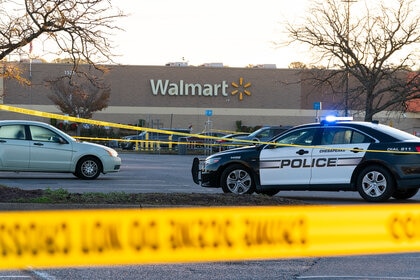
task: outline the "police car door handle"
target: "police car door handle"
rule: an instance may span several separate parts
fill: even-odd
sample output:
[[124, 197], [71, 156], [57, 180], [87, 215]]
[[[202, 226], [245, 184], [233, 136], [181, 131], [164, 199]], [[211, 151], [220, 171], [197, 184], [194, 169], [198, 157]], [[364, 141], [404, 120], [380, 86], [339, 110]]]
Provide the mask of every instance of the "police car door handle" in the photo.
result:
[[352, 149], [351, 152], [356, 153], [363, 151], [364, 150], [357, 147], [356, 147]]
[[296, 153], [300, 155], [307, 154], [309, 153], [309, 151], [301, 149], [296, 152]]

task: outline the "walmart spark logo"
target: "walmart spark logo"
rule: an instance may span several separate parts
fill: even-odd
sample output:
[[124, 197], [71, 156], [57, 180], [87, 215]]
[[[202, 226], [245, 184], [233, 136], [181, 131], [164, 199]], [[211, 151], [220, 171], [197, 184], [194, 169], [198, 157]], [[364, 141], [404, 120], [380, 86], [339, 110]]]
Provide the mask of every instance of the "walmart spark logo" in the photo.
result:
[[250, 86], [251, 88], [251, 84], [250, 82], [246, 83], [244, 83], [244, 80], [241, 76], [238, 83], [234, 82], [231, 83], [231, 84], [235, 89], [230, 93], [233, 95], [239, 95], [239, 100], [242, 101], [244, 96], [244, 94], [248, 96], [252, 95], [251, 94], [251, 92], [249, 90]]

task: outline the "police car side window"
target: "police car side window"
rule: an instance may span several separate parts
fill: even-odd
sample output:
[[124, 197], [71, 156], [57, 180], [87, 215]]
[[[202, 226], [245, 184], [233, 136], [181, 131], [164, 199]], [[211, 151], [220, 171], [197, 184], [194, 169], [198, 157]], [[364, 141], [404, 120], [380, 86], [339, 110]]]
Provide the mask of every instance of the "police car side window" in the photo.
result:
[[353, 131], [351, 139], [351, 143], [372, 143], [376, 141], [370, 137], [356, 131]]
[[[284, 135], [278, 139], [277, 139], [276, 143], [280, 144], [291, 145], [301, 145], [305, 146], [307, 145], [311, 145], [316, 131], [316, 130], [312, 128], [310, 129], [304, 129], [296, 131], [294, 131], [285, 135]], [[280, 145], [276, 147], [283, 147]]]
[[366, 143], [370, 143], [375, 141], [371, 138], [366, 136], [361, 133], [350, 128], [325, 128], [321, 140], [321, 145], [334, 145], [347, 144]]

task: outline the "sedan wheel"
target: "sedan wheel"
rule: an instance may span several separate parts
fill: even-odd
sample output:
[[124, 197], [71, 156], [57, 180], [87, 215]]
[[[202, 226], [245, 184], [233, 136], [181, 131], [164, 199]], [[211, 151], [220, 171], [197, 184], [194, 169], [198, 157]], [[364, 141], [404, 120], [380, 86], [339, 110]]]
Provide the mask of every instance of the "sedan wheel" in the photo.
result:
[[82, 179], [89, 180], [95, 179], [99, 176], [101, 171], [101, 167], [100, 162], [96, 158], [90, 157], [85, 157], [87, 158], [82, 158], [78, 163], [76, 168], [76, 172], [77, 177]]
[[388, 200], [394, 192], [395, 186], [393, 178], [388, 170], [380, 166], [368, 166], [359, 174], [357, 182], [357, 188], [359, 193], [366, 201], [373, 202], [382, 202]]
[[222, 188], [225, 193], [244, 194], [252, 194], [255, 190], [255, 184], [253, 180], [252, 176], [248, 170], [244, 166], [235, 164], [226, 168], [222, 174], [221, 179], [221, 184]]

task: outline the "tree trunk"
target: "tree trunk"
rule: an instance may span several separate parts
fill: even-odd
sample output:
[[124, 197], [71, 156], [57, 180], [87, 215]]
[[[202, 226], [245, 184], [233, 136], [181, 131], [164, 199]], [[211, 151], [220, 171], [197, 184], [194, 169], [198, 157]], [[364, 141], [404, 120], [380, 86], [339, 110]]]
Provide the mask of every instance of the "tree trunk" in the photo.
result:
[[373, 91], [370, 89], [369, 88], [366, 94], [365, 112], [365, 116], [364, 121], [371, 122], [373, 119], [374, 112], [373, 103], [374, 98]]

